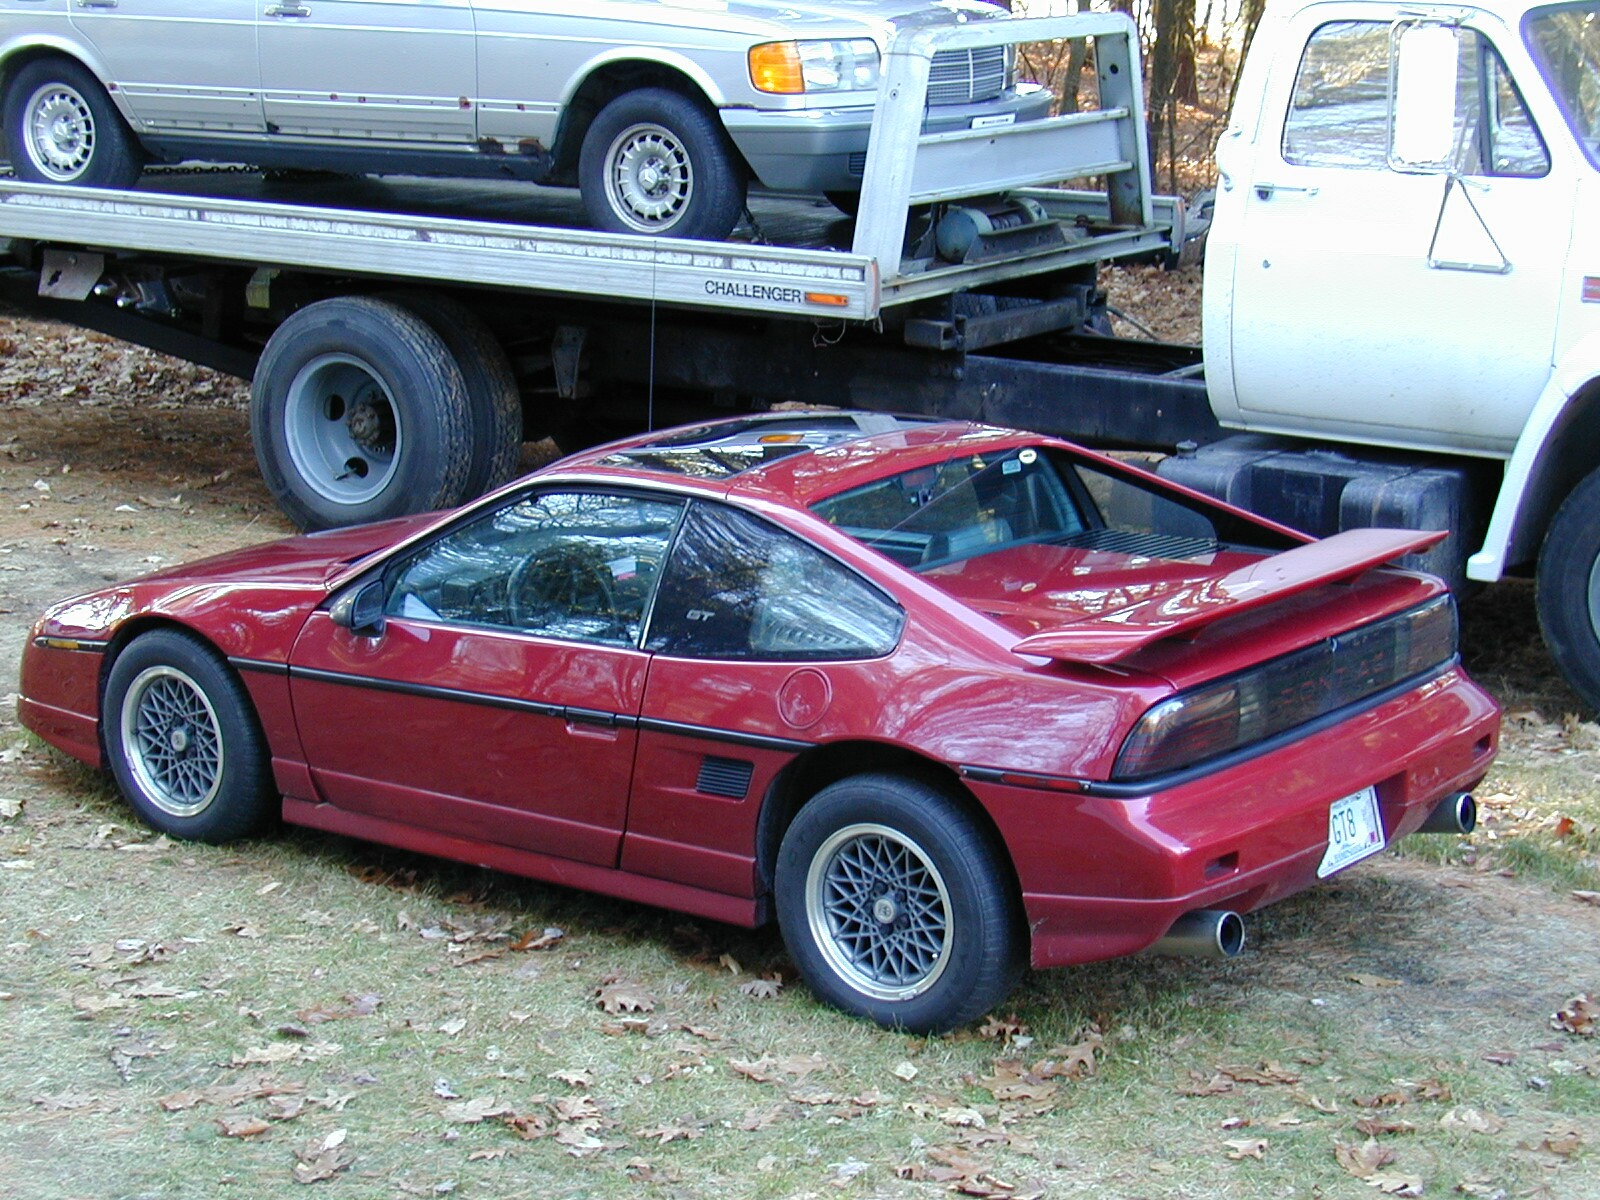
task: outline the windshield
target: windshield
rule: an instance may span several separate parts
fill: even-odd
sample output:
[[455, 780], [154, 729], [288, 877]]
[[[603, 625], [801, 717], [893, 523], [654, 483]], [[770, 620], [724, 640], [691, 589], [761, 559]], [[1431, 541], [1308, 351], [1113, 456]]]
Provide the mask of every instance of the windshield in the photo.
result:
[[1524, 20], [1524, 35], [1531, 52], [1570, 126], [1592, 161], [1600, 166], [1600, 3], [1590, 2], [1532, 10]]

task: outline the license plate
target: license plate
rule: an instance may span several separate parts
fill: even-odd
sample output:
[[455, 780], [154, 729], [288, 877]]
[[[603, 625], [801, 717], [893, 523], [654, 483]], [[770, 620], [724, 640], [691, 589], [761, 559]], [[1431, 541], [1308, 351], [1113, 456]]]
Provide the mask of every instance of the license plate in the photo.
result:
[[1015, 124], [1015, 113], [1006, 113], [974, 117], [971, 121], [970, 128], [974, 130], [1007, 126]]
[[1367, 787], [1356, 793], [1333, 802], [1329, 811], [1329, 836], [1327, 850], [1317, 872], [1319, 877], [1326, 877], [1383, 849], [1385, 844], [1375, 788]]

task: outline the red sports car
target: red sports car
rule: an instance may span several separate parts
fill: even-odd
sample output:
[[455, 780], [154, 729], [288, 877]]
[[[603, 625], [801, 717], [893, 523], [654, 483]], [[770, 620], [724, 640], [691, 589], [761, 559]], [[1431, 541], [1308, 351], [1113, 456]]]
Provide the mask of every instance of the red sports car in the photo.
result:
[[1062, 441], [988, 427], [864, 414], [780, 414], [641, 436], [569, 458], [457, 511], [294, 538], [159, 573], [55, 605], [36, 626], [23, 664], [21, 718], [46, 740], [111, 772], [143, 819], [175, 837], [236, 838], [274, 818], [752, 926], [776, 917], [793, 958], [818, 996], [891, 1026], [930, 1031], [972, 1019], [1001, 1002], [1022, 970], [1162, 948], [1223, 953], [1238, 948], [1242, 913], [1293, 893], [1415, 831], [1471, 828], [1471, 796], [1496, 751], [1499, 709], [1458, 665], [1453, 601], [1438, 580], [1381, 565], [1442, 535], [1363, 529], [1316, 542]]

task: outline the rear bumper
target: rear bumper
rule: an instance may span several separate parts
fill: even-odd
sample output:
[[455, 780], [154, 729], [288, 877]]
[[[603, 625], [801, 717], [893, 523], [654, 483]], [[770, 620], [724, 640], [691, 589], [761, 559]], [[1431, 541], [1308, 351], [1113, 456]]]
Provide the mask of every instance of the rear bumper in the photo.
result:
[[1138, 952], [1157, 941], [1180, 915], [1198, 907], [1250, 911], [1314, 885], [1328, 842], [1330, 804], [1369, 785], [1377, 791], [1386, 846], [1415, 830], [1444, 796], [1473, 787], [1487, 771], [1498, 743], [1499, 706], [1455, 667], [1409, 691], [1294, 743], [1164, 791], [1131, 799], [1062, 795], [990, 783], [971, 784], [998, 824], [1016, 865], [1032, 937], [1031, 958], [1036, 968], [1084, 962]]
[[[853, 191], [861, 188], [873, 112], [871, 106], [831, 110], [760, 111], [752, 109], [725, 109], [720, 113], [726, 130], [762, 185], [773, 190], [802, 192]], [[974, 120], [1010, 118], [1018, 122], [1048, 117], [1053, 97], [1048, 90], [1028, 85], [1011, 90], [996, 100], [970, 104], [929, 107], [923, 127], [924, 134], [970, 129]]]

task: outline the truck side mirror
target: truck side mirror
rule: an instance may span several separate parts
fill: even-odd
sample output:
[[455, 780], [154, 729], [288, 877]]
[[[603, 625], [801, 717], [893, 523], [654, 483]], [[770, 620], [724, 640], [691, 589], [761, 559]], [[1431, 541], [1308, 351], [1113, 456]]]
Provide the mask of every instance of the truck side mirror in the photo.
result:
[[1402, 19], [1391, 30], [1390, 137], [1388, 160], [1391, 169], [1412, 173], [1441, 174], [1454, 170], [1456, 157], [1456, 119], [1460, 31], [1456, 26]]

